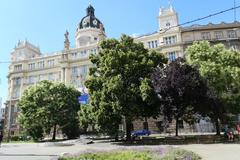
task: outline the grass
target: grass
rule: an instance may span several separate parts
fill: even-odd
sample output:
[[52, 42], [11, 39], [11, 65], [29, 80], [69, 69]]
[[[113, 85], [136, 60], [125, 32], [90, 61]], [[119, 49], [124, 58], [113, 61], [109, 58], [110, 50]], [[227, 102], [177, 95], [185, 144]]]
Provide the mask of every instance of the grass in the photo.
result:
[[31, 141], [8, 141], [10, 142], [5, 141], [1, 142], [4, 144], [11, 143], [34, 143], [36, 142], [29, 140]]
[[163, 158], [160, 159], [162, 160], [201, 160], [202, 158], [198, 155], [193, 152], [181, 149], [176, 149], [178, 150], [172, 150], [166, 154]]
[[93, 153], [88, 153], [82, 154], [77, 157], [62, 157], [58, 160], [201, 160], [201, 157], [194, 153], [193, 152], [180, 149], [174, 149], [164, 154], [166, 155], [157, 155], [156, 153], [148, 151], [141, 151], [143, 152], [135, 151], [127, 151], [111, 152]]
[[152, 154], [149, 152], [144, 151], [146, 152], [127, 151], [121, 151], [123, 152], [119, 152], [103, 153], [89, 153], [83, 154], [77, 157], [62, 157], [58, 160], [152, 160]]

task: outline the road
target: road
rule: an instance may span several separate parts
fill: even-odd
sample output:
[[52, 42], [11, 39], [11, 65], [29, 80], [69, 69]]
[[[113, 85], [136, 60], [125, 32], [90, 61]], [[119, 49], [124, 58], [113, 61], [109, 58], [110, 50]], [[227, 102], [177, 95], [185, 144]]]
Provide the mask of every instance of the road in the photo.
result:
[[88, 145], [77, 142], [74, 142], [74, 145], [70, 146], [54, 146], [50, 143], [25, 143], [13, 144], [11, 143], [7, 144], [3, 144], [0, 150], [0, 160], [56, 160], [59, 155], [70, 153], [71, 154], [77, 154], [86, 152], [91, 151], [109, 151], [116, 150], [135, 149], [139, 150], [144, 149], [151, 149], [158, 150], [170, 147], [174, 147], [190, 150], [198, 154], [203, 157], [203, 160], [224, 160], [228, 159], [233, 160], [240, 160], [240, 144], [203, 144], [181, 145], [176, 145], [172, 146], [166, 145], [142, 146], [123, 146], [104, 142], [100, 142]]

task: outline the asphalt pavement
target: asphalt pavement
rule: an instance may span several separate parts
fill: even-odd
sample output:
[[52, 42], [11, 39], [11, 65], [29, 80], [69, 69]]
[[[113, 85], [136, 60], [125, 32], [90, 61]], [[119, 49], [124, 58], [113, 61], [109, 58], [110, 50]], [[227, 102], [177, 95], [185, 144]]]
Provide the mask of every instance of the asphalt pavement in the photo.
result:
[[185, 149], [190, 150], [198, 154], [205, 160], [240, 160], [240, 144], [202, 144], [180, 145], [171, 145], [173, 146], [165, 145], [141, 146], [125, 146], [113, 144], [109, 142], [98, 141], [92, 144], [88, 144], [77, 141], [68, 141], [60, 144], [50, 143], [20, 143], [16, 144], [12, 143], [3, 143], [0, 149], [0, 160], [57, 160], [58, 156], [61, 155], [74, 154], [78, 154], [87, 152], [92, 151], [112, 151], [130, 149], [152, 149], [157, 150], [166, 148], [170, 147], [177, 148], [181, 148]]

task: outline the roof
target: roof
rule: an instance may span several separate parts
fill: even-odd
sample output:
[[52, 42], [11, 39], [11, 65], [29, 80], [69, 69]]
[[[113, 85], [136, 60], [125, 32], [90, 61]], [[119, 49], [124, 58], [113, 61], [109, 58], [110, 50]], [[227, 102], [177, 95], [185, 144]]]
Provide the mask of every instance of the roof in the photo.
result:
[[204, 30], [215, 29], [230, 28], [239, 28], [240, 26], [240, 22], [236, 21], [235, 21], [231, 23], [222, 22], [218, 24], [209, 23], [206, 25], [202, 25], [196, 24], [189, 26], [185, 27], [181, 27], [181, 31], [184, 32], [194, 31], [199, 30]]

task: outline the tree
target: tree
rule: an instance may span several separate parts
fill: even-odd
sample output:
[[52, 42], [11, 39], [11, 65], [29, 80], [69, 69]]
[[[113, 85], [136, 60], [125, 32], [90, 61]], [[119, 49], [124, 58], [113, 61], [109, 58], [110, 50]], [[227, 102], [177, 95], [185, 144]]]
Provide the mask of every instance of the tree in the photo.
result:
[[77, 116], [77, 112], [79, 109], [78, 97], [80, 96], [80, 92], [73, 88], [62, 83], [55, 83], [47, 81], [42, 81], [37, 84], [26, 89], [23, 94], [18, 104], [21, 110], [19, 118], [19, 121], [22, 127], [36, 140], [41, 139], [44, 133], [49, 133], [53, 127], [53, 135], [52, 140], [55, 140], [57, 126], [69, 137], [67, 138], [72, 138], [78, 136], [79, 127]]
[[164, 117], [171, 122], [174, 118], [176, 122], [176, 136], [178, 136], [178, 125], [179, 119], [185, 120], [187, 122], [192, 122], [194, 117], [196, 110], [195, 106], [201, 105], [202, 100], [206, 97], [207, 89], [206, 83], [201, 77], [198, 71], [185, 63], [185, 59], [179, 58], [172, 62], [164, 68], [157, 68], [152, 74], [151, 79], [156, 92], [158, 95], [161, 102], [161, 106]]
[[220, 107], [223, 103], [228, 103], [228, 106], [233, 106], [226, 109], [232, 113], [239, 113], [240, 111], [239, 100], [240, 96], [240, 87], [239, 83], [240, 73], [240, 52], [232, 51], [233, 50], [228, 50], [221, 44], [210, 46], [209, 42], [203, 41], [201, 42], [195, 42], [192, 46], [188, 47], [187, 52], [187, 60], [190, 65], [199, 69], [200, 73], [207, 81], [208, 85], [211, 90], [213, 96], [209, 96], [215, 101], [211, 104], [215, 106], [211, 107], [214, 109], [212, 113], [217, 112], [220, 114], [213, 114], [215, 121], [217, 130], [217, 134], [220, 134], [219, 120], [222, 113], [225, 109]]
[[80, 125], [80, 129], [81, 127], [82, 131], [86, 133], [87, 131], [88, 126], [90, 125], [94, 126], [96, 123], [96, 116], [92, 106], [90, 105], [82, 105], [79, 111], [78, 110], [78, 114]]
[[127, 140], [131, 140], [131, 122], [137, 118], [142, 117], [148, 111], [147, 115], [150, 115], [158, 113], [158, 107], [152, 105], [151, 99], [146, 94], [150, 93], [149, 88], [151, 89], [147, 82], [154, 67], [163, 65], [166, 61], [163, 55], [156, 52], [145, 49], [143, 43], [134, 43], [133, 38], [123, 35], [120, 40], [110, 39], [106, 40], [101, 43], [101, 49], [99, 55], [92, 55], [90, 58], [95, 67], [90, 69], [90, 76], [86, 83], [86, 85], [89, 90], [91, 105], [96, 109], [97, 120], [101, 128], [116, 130], [122, 119], [124, 117], [126, 126]]

